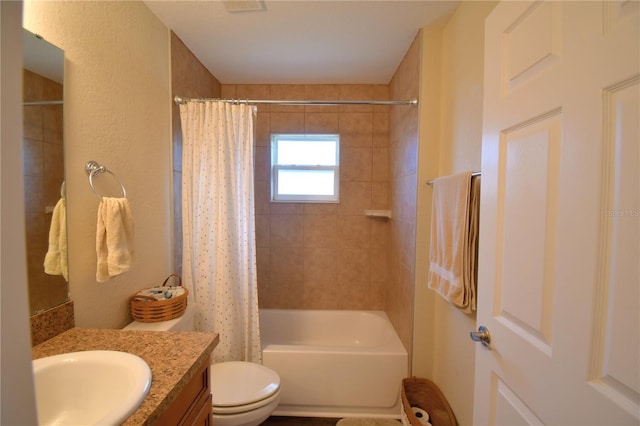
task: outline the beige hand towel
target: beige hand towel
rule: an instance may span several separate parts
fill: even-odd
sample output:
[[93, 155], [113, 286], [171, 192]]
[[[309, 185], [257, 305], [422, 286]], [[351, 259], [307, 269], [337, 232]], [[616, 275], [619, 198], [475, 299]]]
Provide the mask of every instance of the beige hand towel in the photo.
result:
[[[444, 298], [455, 306], [468, 313], [475, 309], [475, 274], [476, 258], [478, 202], [479, 198], [479, 181], [474, 186], [475, 192], [472, 198], [471, 179], [472, 171], [458, 174], [436, 179], [433, 184], [433, 194], [431, 224], [431, 235], [430, 264], [428, 282], [428, 287], [436, 291]], [[475, 206], [472, 213], [472, 199]]]
[[67, 242], [66, 221], [66, 206], [65, 199], [61, 198], [57, 203], [53, 211], [52, 218], [50, 226], [48, 244], [48, 250], [45, 256], [44, 263], [44, 272], [50, 275], [62, 275], [67, 282], [68, 280]]
[[98, 208], [96, 243], [97, 257], [97, 269], [96, 278], [98, 282], [104, 282], [129, 270], [135, 261], [134, 238], [134, 226], [129, 204], [127, 198], [111, 198], [103, 197]]

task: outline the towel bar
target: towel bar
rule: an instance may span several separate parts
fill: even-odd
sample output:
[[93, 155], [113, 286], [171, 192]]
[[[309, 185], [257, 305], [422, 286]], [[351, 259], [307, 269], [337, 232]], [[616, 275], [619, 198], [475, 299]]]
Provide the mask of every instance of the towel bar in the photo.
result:
[[93, 160], [86, 163], [85, 167], [85, 171], [89, 178], [89, 183], [92, 190], [97, 197], [101, 199], [103, 196], [97, 192], [93, 184], [93, 177], [98, 174], [106, 172], [111, 174], [121, 187], [122, 191], [122, 198], [126, 198], [126, 189], [122, 183], [115, 174], [106, 168]]
[[[473, 172], [471, 176], [473, 177], [482, 175], [481, 174], [481, 171], [475, 171], [477, 172]], [[433, 184], [435, 179], [431, 179], [426, 182], [427, 185], [431, 185]]]

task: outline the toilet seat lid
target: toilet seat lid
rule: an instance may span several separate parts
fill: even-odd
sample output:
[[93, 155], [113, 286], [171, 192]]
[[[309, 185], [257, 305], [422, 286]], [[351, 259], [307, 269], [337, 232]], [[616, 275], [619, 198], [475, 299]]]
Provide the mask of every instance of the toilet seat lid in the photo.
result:
[[263, 399], [267, 398], [276, 392], [280, 386], [280, 378], [273, 370], [258, 364], [248, 362], [234, 361], [228, 362], [216, 363], [211, 366], [211, 382], [213, 406], [224, 407], [230, 407], [250, 404]]

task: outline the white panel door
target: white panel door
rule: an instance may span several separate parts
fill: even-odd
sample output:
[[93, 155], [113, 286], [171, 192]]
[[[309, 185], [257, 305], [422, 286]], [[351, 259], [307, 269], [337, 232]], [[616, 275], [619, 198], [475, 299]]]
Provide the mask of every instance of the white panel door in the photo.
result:
[[640, 423], [640, 66], [640, 1], [507, 2], [500, 3], [486, 20], [481, 212], [477, 324], [487, 326], [491, 340], [490, 349], [477, 345], [474, 408], [475, 425], [504, 424], [614, 425]]

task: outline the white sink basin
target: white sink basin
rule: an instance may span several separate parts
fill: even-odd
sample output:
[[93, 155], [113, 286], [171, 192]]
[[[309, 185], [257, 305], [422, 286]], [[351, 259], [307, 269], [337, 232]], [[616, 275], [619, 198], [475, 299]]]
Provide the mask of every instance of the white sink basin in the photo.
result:
[[148, 393], [151, 383], [151, 371], [147, 363], [136, 355], [115, 351], [83, 351], [63, 354], [34, 360], [33, 365], [38, 416], [40, 425], [114, 425], [119, 424], [132, 414], [142, 402]]

